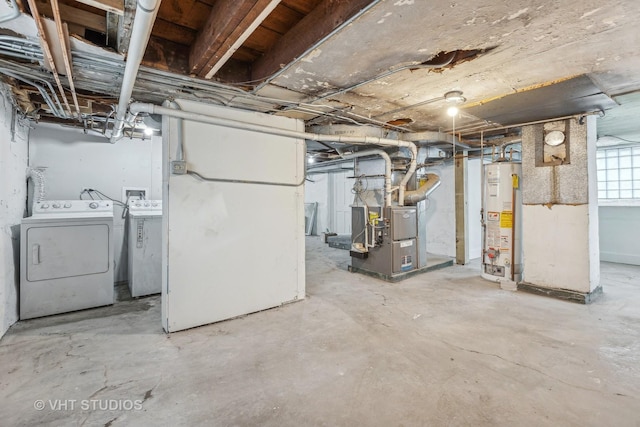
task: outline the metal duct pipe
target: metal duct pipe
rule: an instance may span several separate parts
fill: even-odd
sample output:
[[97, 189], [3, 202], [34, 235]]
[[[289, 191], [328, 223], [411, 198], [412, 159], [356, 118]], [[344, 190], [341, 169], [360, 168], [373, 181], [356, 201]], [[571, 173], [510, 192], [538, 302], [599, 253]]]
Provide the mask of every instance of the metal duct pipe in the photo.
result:
[[391, 207], [391, 182], [392, 164], [390, 156], [384, 151], [380, 149], [373, 149], [371, 150], [367, 150], [344, 155], [340, 156], [344, 159], [351, 159], [375, 155], [379, 155], [384, 159], [385, 163], [385, 172], [384, 176], [385, 184], [385, 207]]
[[37, 167], [35, 168], [28, 167], [26, 172], [27, 179], [32, 181], [34, 185], [33, 199], [29, 208], [28, 214], [31, 215], [36, 202], [40, 202], [45, 200], [46, 193], [45, 184], [45, 179], [44, 174], [42, 169]]
[[421, 201], [426, 199], [430, 193], [434, 191], [441, 183], [440, 178], [437, 174], [429, 173], [427, 175], [427, 182], [419, 187], [417, 190], [409, 191], [405, 192], [404, 203], [410, 205], [414, 205]]
[[137, 7], [132, 30], [130, 42], [117, 110], [114, 126], [110, 140], [113, 143], [123, 135], [124, 123], [128, 106], [131, 96], [136, 78], [151, 32], [159, 8], [160, 0], [137, 0]]
[[398, 202], [400, 206], [404, 206], [404, 197], [407, 183], [415, 171], [417, 163], [417, 148], [414, 143], [407, 141], [365, 136], [361, 137], [355, 136], [333, 135], [327, 135], [288, 130], [253, 124], [235, 120], [222, 118], [196, 113], [164, 107], [152, 104], [138, 103], [132, 103], [129, 109], [134, 114], [142, 113], [157, 114], [205, 123], [221, 126], [300, 139], [307, 139], [322, 142], [336, 142], [356, 144], [370, 144], [383, 146], [402, 147], [408, 148], [411, 152], [412, 157], [409, 169], [400, 184], [399, 195]]
[[3, 23], [16, 18], [20, 15], [20, 11], [18, 6], [16, 2], [16, 0], [9, 0], [11, 1], [7, 1], [7, 6], [13, 10], [9, 11], [6, 15], [0, 17], [0, 23]]

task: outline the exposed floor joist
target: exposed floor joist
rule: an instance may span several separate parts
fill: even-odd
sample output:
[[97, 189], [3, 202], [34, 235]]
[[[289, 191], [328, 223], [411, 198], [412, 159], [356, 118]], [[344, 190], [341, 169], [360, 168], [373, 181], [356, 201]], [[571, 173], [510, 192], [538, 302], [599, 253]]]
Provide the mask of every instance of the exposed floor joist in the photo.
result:
[[355, 0], [347, 2], [332, 0], [324, 0], [310, 13], [306, 16], [277, 42], [273, 48], [254, 63], [252, 69], [252, 80], [259, 80], [267, 78], [281, 69], [283, 65], [289, 64], [319, 42], [333, 31], [355, 16], [362, 10], [371, 4], [372, 0]]
[[190, 73], [200, 76], [210, 78], [248, 37], [281, 0], [246, 0], [242, 1], [230, 0], [220, 0], [213, 7], [206, 23], [191, 48], [189, 62]]
[[124, 15], [124, 5], [122, 0], [75, 0], [79, 3], [94, 7], [101, 10], [119, 15]]

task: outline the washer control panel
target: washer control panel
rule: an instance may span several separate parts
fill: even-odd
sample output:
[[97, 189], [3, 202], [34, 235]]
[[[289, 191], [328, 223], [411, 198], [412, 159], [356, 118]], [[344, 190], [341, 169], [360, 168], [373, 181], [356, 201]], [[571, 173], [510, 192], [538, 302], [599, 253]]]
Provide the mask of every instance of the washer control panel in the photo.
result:
[[33, 215], [56, 214], [67, 214], [90, 213], [113, 213], [113, 202], [110, 200], [54, 200], [48, 201], [36, 202], [33, 209]]
[[162, 212], [162, 200], [134, 200], [129, 202], [129, 210], [133, 213], [146, 211], [155, 212]]

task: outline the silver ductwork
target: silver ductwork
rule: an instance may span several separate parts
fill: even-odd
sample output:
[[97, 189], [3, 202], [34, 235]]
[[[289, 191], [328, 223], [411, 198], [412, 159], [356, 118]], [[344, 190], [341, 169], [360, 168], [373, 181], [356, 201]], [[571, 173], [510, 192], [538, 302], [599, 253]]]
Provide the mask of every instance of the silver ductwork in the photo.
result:
[[426, 180], [417, 190], [409, 191], [405, 192], [404, 203], [406, 205], [414, 205], [421, 201], [426, 199], [441, 183], [440, 178], [437, 174], [431, 173], [426, 173]]

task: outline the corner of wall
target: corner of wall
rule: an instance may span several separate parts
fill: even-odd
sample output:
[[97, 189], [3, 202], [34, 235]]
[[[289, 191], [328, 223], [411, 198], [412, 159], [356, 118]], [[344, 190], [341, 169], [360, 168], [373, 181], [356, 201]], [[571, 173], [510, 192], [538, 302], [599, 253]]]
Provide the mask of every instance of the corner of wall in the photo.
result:
[[26, 171], [28, 164], [28, 125], [24, 124], [21, 118], [16, 115], [9, 89], [4, 85], [0, 85], [0, 236], [0, 338], [18, 319], [18, 308], [20, 225], [25, 209], [27, 196]]

